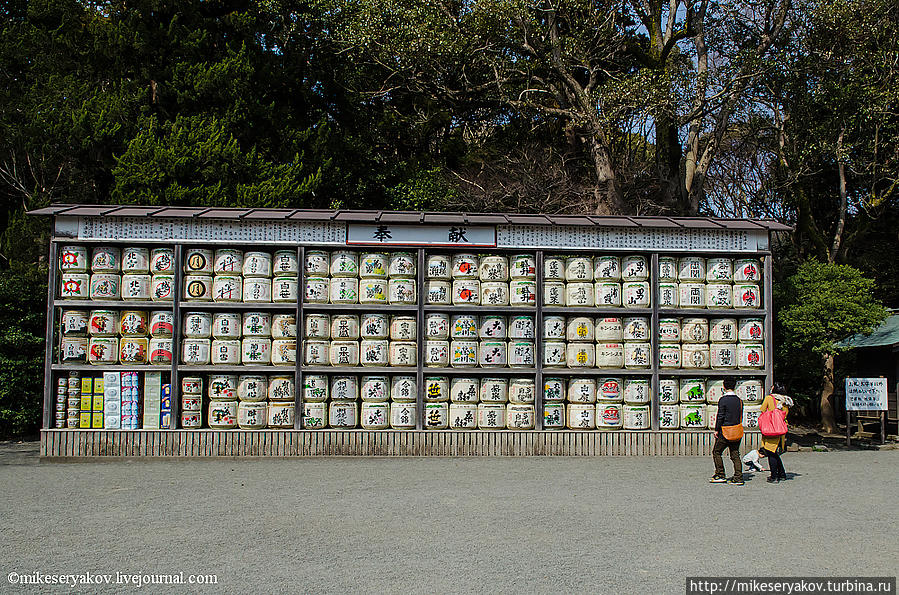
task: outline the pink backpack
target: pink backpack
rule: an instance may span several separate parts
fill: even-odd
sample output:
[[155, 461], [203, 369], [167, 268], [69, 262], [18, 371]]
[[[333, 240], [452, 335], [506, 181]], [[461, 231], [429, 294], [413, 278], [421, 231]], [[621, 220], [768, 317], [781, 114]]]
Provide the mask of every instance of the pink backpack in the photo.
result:
[[774, 409], [763, 412], [758, 419], [758, 424], [761, 434], [764, 436], [776, 437], [785, 435], [787, 432], [787, 425], [785, 421], [785, 412], [781, 409]]

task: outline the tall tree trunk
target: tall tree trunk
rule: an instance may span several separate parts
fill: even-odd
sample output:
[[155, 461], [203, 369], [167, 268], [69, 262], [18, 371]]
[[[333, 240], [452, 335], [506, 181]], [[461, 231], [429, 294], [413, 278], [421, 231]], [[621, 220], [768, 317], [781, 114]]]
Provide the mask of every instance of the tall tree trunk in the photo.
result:
[[836, 148], [838, 164], [840, 207], [832, 244], [828, 253], [828, 263], [834, 263], [835, 262], [840, 249], [848, 211], [848, 199], [847, 184], [843, 151], [844, 127], [840, 132], [838, 139]]
[[834, 392], [834, 357], [831, 353], [823, 357], [824, 375], [823, 382], [823, 386], [820, 397], [821, 421], [824, 431], [831, 434], [836, 432], [835, 410], [831, 399]]
[[662, 203], [677, 214], [691, 214], [683, 192], [684, 185], [681, 179], [681, 156], [682, 151], [673, 117], [665, 115], [657, 118], [655, 127], [656, 131], [656, 145], [655, 149], [656, 167], [662, 188]]
[[595, 135], [587, 140], [594, 163], [595, 179], [594, 194], [596, 201], [593, 214], [600, 215], [627, 214], [629, 210], [621, 194], [614, 168], [608, 150]]

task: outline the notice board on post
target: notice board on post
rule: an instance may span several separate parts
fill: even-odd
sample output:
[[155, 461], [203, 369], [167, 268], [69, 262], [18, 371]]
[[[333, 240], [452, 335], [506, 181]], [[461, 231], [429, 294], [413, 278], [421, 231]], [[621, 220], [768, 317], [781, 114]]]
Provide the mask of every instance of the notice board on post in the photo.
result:
[[847, 411], [887, 411], [887, 378], [846, 378], [845, 390]]

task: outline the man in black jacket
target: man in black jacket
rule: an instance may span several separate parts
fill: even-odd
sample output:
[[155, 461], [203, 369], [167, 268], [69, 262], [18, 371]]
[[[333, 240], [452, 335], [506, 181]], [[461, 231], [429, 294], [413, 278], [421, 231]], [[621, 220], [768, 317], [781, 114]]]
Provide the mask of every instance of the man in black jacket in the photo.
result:
[[718, 409], [715, 427], [715, 441], [713, 449], [713, 456], [715, 467], [715, 475], [710, 479], [710, 483], [724, 483], [728, 482], [726, 477], [722, 454], [725, 448], [730, 448], [730, 456], [734, 469], [734, 474], [729, 483], [736, 485], [743, 485], [741, 458], [739, 449], [741, 440], [729, 441], [724, 438], [721, 427], [742, 424], [742, 402], [735, 392], [736, 380], [732, 378], [725, 378], [723, 382], [724, 392], [718, 403]]

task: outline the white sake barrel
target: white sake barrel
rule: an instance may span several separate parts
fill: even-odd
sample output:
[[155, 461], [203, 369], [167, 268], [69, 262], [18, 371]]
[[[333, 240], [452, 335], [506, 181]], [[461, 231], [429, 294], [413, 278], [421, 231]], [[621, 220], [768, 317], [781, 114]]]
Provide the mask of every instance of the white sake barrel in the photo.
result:
[[449, 281], [439, 280], [430, 280], [425, 282], [426, 304], [443, 305], [449, 305], [452, 301], [452, 286]]
[[152, 275], [161, 274], [173, 274], [176, 267], [173, 248], [153, 248], [150, 252], [150, 271]]
[[680, 427], [683, 429], [705, 429], [707, 425], [706, 417], [707, 411], [706, 405], [699, 403], [682, 403], [679, 405], [680, 421]]
[[414, 254], [410, 252], [396, 252], [389, 255], [388, 271], [388, 275], [391, 279], [396, 278], [403, 278], [414, 279], [416, 276], [416, 258]]
[[544, 402], [562, 402], [565, 400], [566, 392], [566, 383], [563, 378], [553, 377], [544, 378]]
[[60, 327], [64, 336], [83, 336], [87, 334], [88, 312], [77, 310], [63, 310], [60, 323]]
[[709, 340], [713, 342], [722, 343], [732, 343], [736, 341], [737, 337], [737, 323], [736, 319], [730, 318], [713, 318], [709, 320]]
[[559, 402], [552, 403], [546, 403], [544, 406], [544, 419], [543, 426], [544, 430], [558, 430], [566, 428], [566, 417], [565, 413], [566, 409], [566, 404]]
[[566, 306], [566, 285], [564, 282], [552, 281], [546, 281], [544, 284], [544, 306]]
[[210, 357], [212, 365], [239, 365], [241, 362], [241, 342], [237, 339], [214, 339], [211, 344]]
[[328, 303], [330, 292], [330, 280], [326, 278], [316, 277], [307, 277], [305, 281], [305, 286], [304, 299], [306, 303]]
[[211, 333], [214, 338], [219, 339], [238, 339], [242, 336], [241, 314], [234, 312], [215, 312], [212, 316], [212, 324]]
[[511, 279], [532, 280], [536, 280], [536, 258], [534, 254], [516, 254], [511, 257], [509, 273]]
[[325, 340], [330, 338], [330, 316], [326, 314], [312, 313], [305, 316], [305, 337], [311, 339], [316, 339]]
[[622, 378], [618, 377], [606, 377], [597, 379], [597, 401], [602, 401], [619, 402], [623, 401], [624, 395], [624, 382]]
[[728, 258], [722, 258], [710, 258], [707, 260], [706, 281], [710, 283], [733, 283], [733, 260]]
[[121, 296], [123, 300], [130, 300], [141, 301], [150, 299], [150, 284], [151, 278], [149, 274], [123, 274], [121, 281]]
[[360, 338], [359, 323], [359, 316], [355, 315], [340, 314], [336, 314], [331, 317], [330, 332], [330, 337], [335, 340], [356, 340]]
[[306, 402], [324, 402], [328, 400], [329, 394], [329, 380], [327, 375], [310, 375], [308, 374], [303, 376], [303, 400]]
[[479, 391], [479, 398], [481, 402], [500, 403], [504, 403], [508, 402], [508, 398], [509, 380], [504, 378], [482, 378], [480, 382]]
[[663, 256], [658, 257], [659, 282], [676, 282], [677, 280], [678, 272], [677, 259], [673, 257]]
[[452, 377], [450, 387], [450, 399], [452, 402], [465, 403], [477, 403], [479, 399], [478, 391], [479, 387], [478, 379], [473, 377]]
[[360, 362], [362, 366], [387, 366], [389, 362], [389, 341], [385, 339], [363, 339], [360, 344]]
[[226, 401], [239, 399], [237, 390], [239, 380], [237, 375], [227, 374], [216, 374], [209, 377], [209, 381], [207, 393], [210, 400], [222, 400]]
[[651, 389], [649, 379], [645, 378], [636, 378], [632, 379], [625, 379], [624, 398], [624, 402], [628, 404], [647, 404], [651, 402]]
[[390, 325], [390, 338], [395, 341], [414, 341], [417, 337], [417, 325], [415, 316], [393, 316]]
[[679, 384], [677, 379], [669, 378], [659, 380], [659, 403], [676, 404], [679, 402]]
[[758, 284], [744, 283], [735, 283], [733, 286], [733, 308], [756, 309], [761, 307], [761, 292]]
[[385, 339], [389, 338], [389, 319], [388, 315], [379, 313], [366, 313], [361, 316], [361, 321], [359, 325], [359, 334], [364, 339]]
[[591, 378], [571, 378], [568, 384], [567, 395], [567, 399], [569, 403], [596, 403], [596, 382]]
[[297, 252], [294, 250], [279, 250], [274, 252], [272, 263], [272, 271], [274, 276], [288, 276], [297, 277], [299, 273], [299, 266]]
[[328, 252], [315, 250], [305, 251], [305, 274], [309, 277], [327, 277], [330, 273], [330, 258]]
[[681, 345], [674, 343], [664, 343], [659, 345], [659, 368], [676, 369], [681, 367]]
[[544, 261], [544, 274], [543, 276], [545, 281], [565, 281], [565, 258], [562, 256], [545, 256]]
[[271, 401], [288, 401], [293, 402], [295, 399], [295, 389], [294, 378], [291, 376], [273, 376], [269, 379], [268, 388], [268, 399]]
[[350, 367], [359, 365], [359, 341], [339, 341], [335, 340], [330, 343], [329, 350], [329, 362], [331, 366]]
[[362, 278], [379, 279], [386, 279], [388, 276], [388, 255], [384, 253], [364, 253], [360, 258], [359, 275]]
[[659, 343], [679, 343], [681, 333], [680, 320], [675, 318], [671, 318], [667, 319], [659, 319]]
[[623, 322], [621, 318], [613, 317], [608, 317], [604, 318], [596, 318], [594, 334], [596, 342], [619, 342], [623, 340]]
[[272, 316], [271, 331], [272, 337], [276, 339], [297, 338], [297, 333], [296, 316], [293, 314], [275, 314]]
[[507, 282], [509, 279], [509, 262], [507, 257], [498, 255], [490, 255], [481, 258], [478, 269], [478, 273], [480, 281]]
[[648, 317], [627, 317], [623, 319], [623, 335], [624, 341], [649, 341], [649, 335], [650, 321]]
[[329, 299], [331, 304], [354, 304], [358, 302], [359, 280], [354, 277], [339, 277], [330, 279], [329, 288]]
[[231, 275], [218, 275], [213, 278], [213, 300], [216, 302], [241, 302], [243, 295], [242, 291], [243, 283], [241, 276]]
[[327, 415], [327, 403], [323, 402], [303, 402], [303, 412], [302, 427], [305, 429], [322, 429], [326, 427]]
[[364, 429], [374, 430], [385, 429], [389, 428], [389, 404], [385, 402], [363, 402], [361, 406], [361, 427]]
[[509, 284], [506, 282], [488, 282], [482, 281], [480, 289], [481, 293], [480, 302], [483, 305], [502, 306], [509, 305]]
[[331, 401], [328, 405], [328, 425], [333, 428], [354, 428], [358, 426], [358, 418], [359, 408], [358, 403], [343, 401]]
[[622, 292], [620, 282], [601, 281], [594, 284], [594, 302], [597, 307], [617, 307], [621, 306]]
[[739, 323], [737, 336], [739, 341], [749, 343], [762, 342], [764, 339], [764, 320], [760, 318], [743, 318]]
[[477, 429], [477, 404], [470, 402], [454, 402], [449, 404], [449, 427], [455, 429]]
[[478, 349], [478, 365], [482, 367], [506, 367], [508, 363], [508, 350], [506, 341], [501, 340], [499, 341], [480, 341]]
[[749, 404], [763, 403], [764, 396], [763, 383], [759, 380], [752, 379], [750, 380], [742, 380], [738, 381], [735, 388], [735, 392], [744, 403]]
[[478, 361], [478, 348], [479, 346], [477, 341], [457, 340], [452, 340], [450, 347], [450, 365], [453, 367], [473, 367], [477, 365]]
[[151, 335], [157, 337], [172, 337], [174, 328], [172, 312], [160, 310], [151, 311], [149, 323]]
[[574, 342], [578, 341], [585, 342], [593, 342], [595, 339], [595, 323], [593, 319], [588, 317], [568, 317], [566, 324], [566, 337], [567, 341]]
[[595, 291], [594, 284], [585, 282], [569, 282], [566, 286], [566, 304], [570, 307], [594, 307], [595, 303]]
[[173, 344], [171, 338], [154, 338], [149, 339], [149, 356], [148, 360], [150, 364], [161, 365], [171, 364], [173, 359]]
[[391, 402], [389, 408], [389, 415], [390, 427], [396, 429], [412, 429], [416, 428], [417, 406], [416, 402]]
[[569, 283], [574, 282], [593, 282], [593, 261], [592, 257], [582, 256], [572, 256], [566, 259], [565, 268], [565, 278]]
[[736, 363], [737, 353], [736, 344], [732, 343], [711, 343], [709, 347], [710, 355], [710, 365], [712, 369], [731, 369], [736, 367]]
[[234, 249], [227, 248], [215, 250], [214, 259], [213, 270], [216, 275], [240, 275], [242, 272], [244, 256], [242, 251]]
[[211, 301], [213, 298], [214, 286], [213, 277], [205, 275], [185, 275], [183, 284], [184, 292], [183, 297], [185, 301]]
[[683, 343], [681, 353], [681, 362], [682, 368], [689, 369], [706, 369], [711, 365], [709, 344], [691, 344]]
[[91, 271], [94, 273], [116, 274], [121, 272], [121, 252], [119, 248], [107, 246], [93, 248], [91, 263]]
[[730, 284], [718, 283], [710, 283], [706, 285], [706, 293], [705, 297], [706, 307], [710, 308], [731, 308], [733, 304], [732, 299], [732, 287]]
[[273, 339], [271, 345], [271, 363], [275, 366], [281, 366], [294, 365], [296, 361], [297, 344], [295, 339]]
[[450, 391], [449, 378], [445, 376], [431, 376], [424, 378], [425, 395], [424, 396], [425, 401], [432, 402], [444, 402], [449, 401], [450, 395]]
[[324, 366], [329, 365], [329, 349], [330, 343], [326, 340], [306, 340], [304, 343], [304, 363], [308, 366]]
[[594, 268], [593, 277], [595, 281], [619, 281], [621, 278], [621, 262], [619, 257], [608, 255], [594, 257]]
[[202, 411], [202, 395], [188, 395], [182, 394], [181, 406], [183, 410], [188, 411]]
[[677, 283], [669, 282], [659, 283], [659, 306], [662, 308], [679, 308], [679, 289]]
[[595, 405], [587, 403], [571, 403], [567, 405], [567, 428], [578, 430], [596, 429], [596, 409]]
[[240, 375], [238, 379], [237, 394], [240, 401], [265, 401], [268, 395], [268, 382], [266, 377], [261, 375]]
[[610, 430], [621, 429], [623, 424], [623, 415], [622, 410], [624, 406], [620, 403], [606, 402], [598, 402], [595, 406], [595, 417], [597, 429], [604, 430]]
[[536, 413], [534, 404], [523, 404], [509, 403], [506, 407], [506, 427], [510, 429], [533, 429], [535, 426]]
[[66, 272], [61, 275], [59, 294], [61, 298], [68, 299], [78, 299], [85, 300], [90, 298], [90, 275], [83, 273], [74, 273]]
[[706, 263], [705, 258], [693, 256], [679, 258], [678, 264], [678, 280], [683, 283], [704, 283], [706, 279]]
[[452, 276], [450, 256], [443, 254], [429, 254], [427, 257], [427, 278], [437, 280], [450, 280]]
[[449, 410], [448, 403], [442, 402], [429, 402], [424, 405], [425, 412], [424, 429], [447, 429], [449, 422]]
[[449, 315], [442, 313], [427, 313], [425, 320], [425, 338], [435, 340], [445, 340], [449, 338], [450, 328], [450, 322]]
[[294, 403], [280, 402], [270, 402], [268, 405], [268, 412], [267, 425], [271, 428], [290, 429], [294, 427], [295, 411], [295, 407]]
[[480, 305], [480, 282], [475, 279], [458, 279], [453, 281], [452, 288], [452, 300], [455, 305]]
[[565, 317], [552, 315], [554, 316], [544, 316], [544, 327], [543, 338], [551, 341], [558, 340], [564, 340], [566, 337], [566, 324]]
[[680, 403], [705, 403], [706, 399], [706, 383], [704, 379], [700, 378], [686, 378], [680, 379], [679, 396]]
[[449, 364], [449, 355], [450, 345], [449, 341], [443, 340], [433, 340], [429, 339], [425, 341], [424, 352], [424, 365], [431, 367], [447, 367]]
[[126, 310], [122, 311], [118, 326], [120, 334], [124, 336], [146, 336], [148, 328], [148, 317], [146, 311], [138, 310]]
[[238, 421], [238, 402], [233, 400], [231, 401], [210, 401], [207, 414], [207, 423], [211, 429], [231, 429], [237, 427]]
[[625, 368], [631, 369], [636, 368], [647, 368], [651, 365], [650, 358], [652, 351], [650, 342], [624, 342], [624, 360]]
[[678, 300], [680, 308], [703, 308], [706, 306], [705, 301], [706, 296], [704, 283], [685, 283], [683, 282], [678, 285]]
[[666, 430], [679, 429], [679, 406], [676, 404], [660, 404], [659, 409], [659, 429]]
[[544, 341], [544, 348], [543, 361], [544, 367], [566, 367], [567, 358], [567, 348], [565, 342], [555, 341]]
[[118, 361], [122, 364], [147, 364], [148, 343], [148, 339], [144, 337], [123, 337], [119, 340], [118, 351]]
[[119, 329], [119, 316], [118, 312], [111, 310], [92, 310], [89, 315], [88, 324], [89, 334], [92, 336], [116, 336]]
[[417, 303], [417, 299], [416, 284], [414, 279], [402, 278], [391, 278], [388, 282], [388, 300], [389, 304], [409, 305]]
[[267, 312], [245, 312], [242, 316], [241, 330], [243, 337], [271, 337], [271, 314]]
[[359, 276], [359, 256], [357, 252], [341, 250], [330, 253], [330, 258], [329, 273], [332, 278], [351, 278]]
[[195, 429], [202, 426], [202, 413], [197, 411], [183, 411], [181, 414], [181, 425], [182, 429]]
[[391, 341], [389, 345], [389, 365], [400, 367], [413, 367], [417, 365], [417, 343], [413, 341]]
[[256, 277], [272, 277], [272, 257], [270, 252], [249, 251], [244, 254], [244, 260], [242, 266], [242, 273], [245, 278]]
[[724, 394], [723, 379], [709, 379], [706, 383], [706, 399], [708, 403], [716, 404]]
[[535, 402], [535, 384], [533, 378], [525, 378], [515, 377], [510, 380], [508, 396], [509, 403], [522, 404], [531, 404]]
[[478, 335], [480, 339], [491, 340], [505, 339], [508, 334], [506, 319], [504, 316], [492, 315], [481, 316], [479, 320]]
[[478, 327], [476, 315], [462, 314], [460, 315], [453, 315], [451, 319], [450, 332], [450, 337], [454, 339], [478, 339]]
[[270, 338], [250, 337], [248, 338], [244, 337], [241, 342], [241, 363], [245, 365], [271, 365], [271, 348], [272, 342]]
[[96, 273], [90, 276], [90, 299], [95, 300], [117, 300], [121, 299], [121, 275], [116, 274]]
[[531, 340], [524, 340], [516, 339], [509, 342], [508, 349], [509, 366], [513, 368], [530, 368], [535, 366], [536, 357], [535, 356], [535, 343]]
[[459, 253], [452, 256], [452, 279], [478, 279], [479, 261], [478, 257], [473, 254], [467, 254]]
[[646, 281], [649, 277], [649, 268], [645, 256], [633, 255], [622, 258], [622, 281]]
[[627, 282], [623, 284], [623, 305], [628, 308], [648, 308], [651, 304], [651, 296], [648, 282]]
[[761, 405], [747, 405], [749, 404], [743, 406], [743, 411], [742, 424], [746, 430], [754, 431], [758, 429], [758, 423], [761, 412]]
[[477, 416], [478, 427], [482, 429], [504, 429], [506, 426], [505, 412], [506, 414], [506, 405], [499, 403], [483, 402], [478, 405]]
[[86, 246], [65, 245], [59, 248], [59, 269], [64, 273], [86, 273], [89, 269], [89, 264], [88, 251]]
[[568, 342], [566, 352], [566, 365], [570, 368], [592, 368], [596, 366], [596, 349], [593, 343]]
[[647, 405], [633, 405], [625, 404], [623, 407], [623, 427], [627, 430], [645, 430], [650, 428], [650, 407]]
[[596, 367], [603, 368], [621, 368], [625, 367], [625, 353], [624, 344], [620, 343], [597, 343], [596, 348]]
[[762, 280], [762, 270], [760, 261], [756, 259], [736, 259], [734, 262], [734, 275], [733, 279], [735, 283], [753, 282], [758, 283]]
[[359, 392], [358, 377], [354, 376], [330, 376], [330, 397], [332, 401], [336, 400], [343, 401], [354, 401], [359, 399]]
[[297, 277], [284, 276], [282, 275], [274, 277], [271, 282], [271, 300], [275, 303], [296, 303], [298, 295], [298, 281]]
[[390, 394], [391, 401], [415, 401], [417, 397], [416, 379], [415, 376], [395, 376], [391, 377]]
[[182, 363], [186, 365], [210, 365], [210, 357], [211, 341], [208, 339], [184, 339], [182, 342]]
[[764, 346], [761, 344], [743, 343], [739, 343], [737, 350], [737, 367], [741, 369], [759, 369], [764, 367], [765, 359]]
[[717, 421], [718, 406], [715, 404], [711, 404], [706, 406], [706, 415], [705, 417], [708, 429], [713, 430], [715, 429]]
[[683, 318], [681, 325], [681, 341], [684, 343], [706, 343], [709, 339], [709, 323], [707, 318]]

